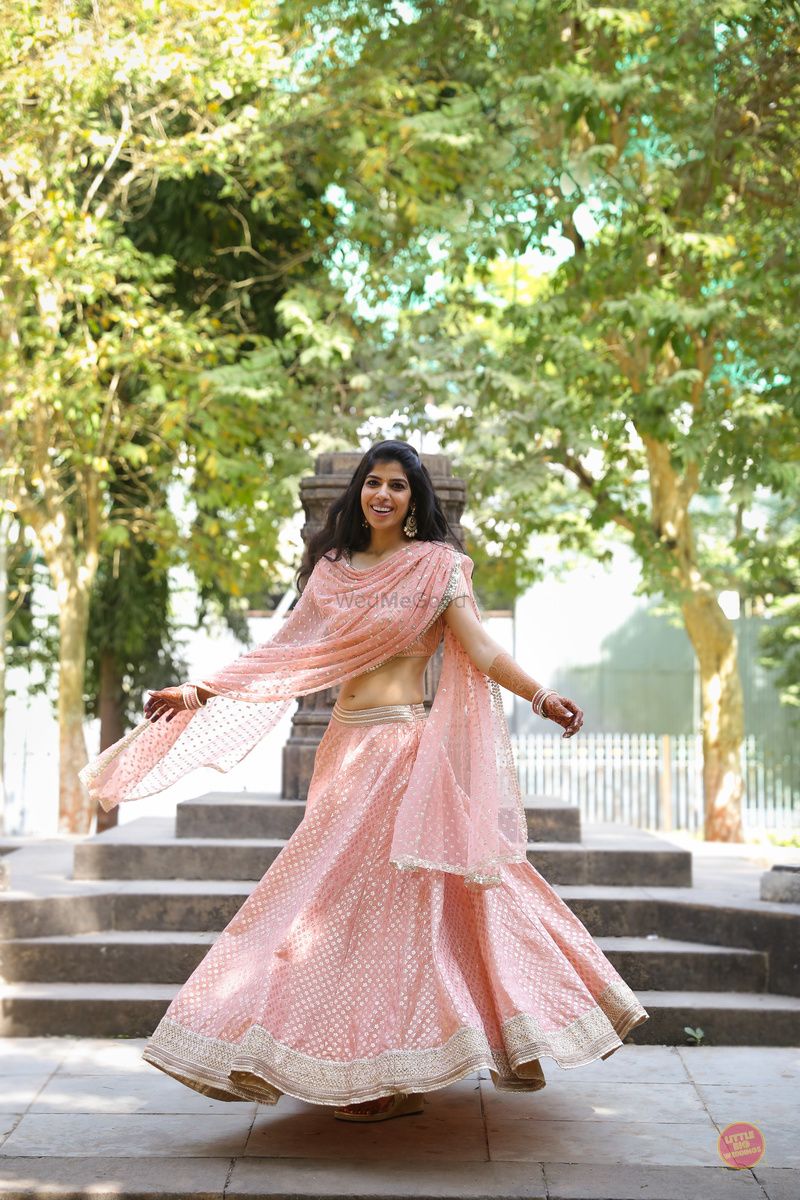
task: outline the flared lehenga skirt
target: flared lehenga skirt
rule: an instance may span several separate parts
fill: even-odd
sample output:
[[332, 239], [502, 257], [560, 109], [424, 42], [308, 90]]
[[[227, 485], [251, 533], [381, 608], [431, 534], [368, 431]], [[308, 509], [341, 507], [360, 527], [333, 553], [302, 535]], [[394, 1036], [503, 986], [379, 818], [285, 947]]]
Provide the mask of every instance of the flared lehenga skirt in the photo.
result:
[[497, 1089], [536, 1091], [546, 1086], [540, 1059], [548, 1056], [563, 1068], [579, 1067], [616, 1052], [626, 1034], [650, 1016], [581, 923], [540, 874], [527, 862], [504, 865], [502, 885], [484, 889], [466, 888], [461, 876], [445, 872], [400, 870], [388, 862], [394, 819], [427, 718], [423, 704], [400, 704], [346, 712], [336, 706], [317, 751], [303, 819], [255, 888], [174, 998], [142, 1050], [143, 1059], [197, 1091], [217, 1099], [275, 1104], [283, 1093], [325, 1106], [355, 1103], [398, 1092], [428, 1092], [486, 1067]]

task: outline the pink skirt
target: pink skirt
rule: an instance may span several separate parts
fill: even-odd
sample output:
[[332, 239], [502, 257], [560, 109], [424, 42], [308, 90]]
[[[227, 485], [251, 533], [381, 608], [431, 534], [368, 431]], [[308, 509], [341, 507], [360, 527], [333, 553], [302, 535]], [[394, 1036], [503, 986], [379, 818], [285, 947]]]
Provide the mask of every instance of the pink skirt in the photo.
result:
[[503, 885], [482, 890], [466, 888], [460, 877], [446, 872], [397, 870], [389, 861], [393, 821], [427, 718], [423, 704], [399, 704], [346, 712], [336, 707], [317, 750], [304, 818], [244, 903], [172, 1001], [143, 1049], [141, 1058], [194, 1089], [215, 1099], [275, 1104], [284, 1093], [312, 1103], [337, 1106], [400, 1092], [429, 1092], [486, 1067], [496, 1088], [535, 1092], [546, 1085], [540, 1059], [547, 1056], [564, 1068], [580, 1067], [619, 1050], [626, 1034], [649, 1016], [579, 920], [529, 862], [505, 865]]

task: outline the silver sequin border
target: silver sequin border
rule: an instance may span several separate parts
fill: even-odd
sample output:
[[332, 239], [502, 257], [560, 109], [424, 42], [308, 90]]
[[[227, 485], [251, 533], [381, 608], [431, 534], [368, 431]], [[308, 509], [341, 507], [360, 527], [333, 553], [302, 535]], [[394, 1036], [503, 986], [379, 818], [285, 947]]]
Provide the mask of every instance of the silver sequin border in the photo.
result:
[[650, 1017], [623, 980], [608, 985], [593, 1008], [559, 1031], [544, 1031], [534, 1016], [518, 1012], [501, 1026], [504, 1048], [490, 1047], [482, 1029], [463, 1026], [442, 1046], [415, 1050], [389, 1050], [373, 1058], [342, 1061], [314, 1058], [277, 1041], [263, 1026], [252, 1025], [239, 1044], [195, 1033], [164, 1014], [142, 1051], [142, 1059], [204, 1095], [227, 1101], [254, 1101], [273, 1106], [284, 1093], [311, 1103], [334, 1105], [360, 1102], [398, 1091], [424, 1092], [442, 1088], [482, 1068], [488, 1069], [497, 1090], [536, 1091], [546, 1086], [539, 1059], [547, 1055], [563, 1068], [576, 1068], [618, 1051], [627, 1033]]

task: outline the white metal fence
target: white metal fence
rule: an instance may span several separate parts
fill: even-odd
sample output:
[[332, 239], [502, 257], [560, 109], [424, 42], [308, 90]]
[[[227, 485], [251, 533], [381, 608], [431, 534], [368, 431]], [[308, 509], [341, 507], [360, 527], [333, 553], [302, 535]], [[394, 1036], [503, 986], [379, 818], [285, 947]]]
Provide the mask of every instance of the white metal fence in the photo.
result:
[[[646, 733], [582, 733], [568, 740], [557, 734], [511, 735], [522, 793], [552, 795], [579, 806], [583, 817], [590, 821], [620, 821], [637, 827], [694, 831], [703, 829], [702, 736]], [[742, 757], [745, 785], [743, 823], [747, 829], [800, 830], [800, 749], [790, 745], [780, 751], [753, 734], [745, 738]]]

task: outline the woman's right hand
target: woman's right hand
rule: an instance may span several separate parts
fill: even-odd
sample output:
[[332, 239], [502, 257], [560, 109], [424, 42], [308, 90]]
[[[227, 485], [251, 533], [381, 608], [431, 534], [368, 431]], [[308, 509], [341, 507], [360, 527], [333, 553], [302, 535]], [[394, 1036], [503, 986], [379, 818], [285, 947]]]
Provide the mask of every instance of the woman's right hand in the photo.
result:
[[144, 712], [146, 719], [156, 722], [161, 716], [166, 714], [166, 719], [168, 723], [177, 713], [186, 709], [181, 688], [177, 687], [169, 687], [161, 689], [150, 691], [149, 696], [144, 705]]
[[565, 728], [561, 738], [569, 738], [582, 728], [584, 713], [575, 702], [565, 697], [556, 694], [546, 697], [542, 709], [542, 714]]

